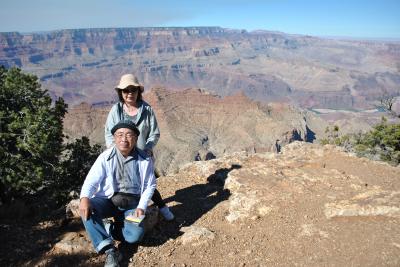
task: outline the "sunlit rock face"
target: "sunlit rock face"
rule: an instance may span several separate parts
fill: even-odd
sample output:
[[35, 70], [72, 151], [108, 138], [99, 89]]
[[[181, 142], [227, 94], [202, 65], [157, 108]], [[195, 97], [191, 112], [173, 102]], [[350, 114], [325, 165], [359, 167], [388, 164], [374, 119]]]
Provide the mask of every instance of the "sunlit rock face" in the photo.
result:
[[203, 88], [222, 96], [234, 94], [241, 91], [252, 99], [266, 101], [293, 102], [307, 108], [332, 108], [337, 109], [370, 108], [379, 102], [379, 98], [384, 94], [396, 94], [400, 78], [399, 70], [400, 48], [399, 43], [328, 39], [264, 31], [251, 32], [212, 27], [167, 28], [121, 28], [65, 30], [40, 33], [0, 33], [0, 64], [7, 67], [16, 66], [37, 75], [45, 88], [49, 89], [53, 97], [63, 96], [69, 104], [90, 103], [109, 103], [115, 94], [113, 90], [121, 74], [134, 72], [145, 85], [146, 89], [159, 86], [169, 89]]
[[[206, 248], [196, 250], [196, 264], [213, 264], [223, 266], [242, 264], [253, 266], [264, 264], [267, 258], [269, 264], [281, 266], [298, 265], [330, 265], [335, 266], [345, 263], [355, 265], [386, 265], [395, 266], [399, 264], [398, 251], [400, 246], [398, 241], [400, 217], [400, 169], [381, 162], [376, 162], [356, 157], [333, 146], [323, 146], [301, 142], [294, 142], [284, 147], [280, 154], [269, 152], [259, 153], [237, 152], [212, 160], [189, 163], [182, 167], [174, 174], [159, 178], [158, 186], [178, 220], [177, 224], [184, 225], [182, 237], [169, 241], [156, 248], [145, 248], [140, 253], [140, 260], [144, 257], [152, 264], [157, 262], [149, 256], [157, 252], [168, 264], [186, 262], [191, 262], [187, 255], [200, 244]], [[175, 257], [168, 257], [172, 250]], [[216, 256], [225, 253], [223, 258]]]

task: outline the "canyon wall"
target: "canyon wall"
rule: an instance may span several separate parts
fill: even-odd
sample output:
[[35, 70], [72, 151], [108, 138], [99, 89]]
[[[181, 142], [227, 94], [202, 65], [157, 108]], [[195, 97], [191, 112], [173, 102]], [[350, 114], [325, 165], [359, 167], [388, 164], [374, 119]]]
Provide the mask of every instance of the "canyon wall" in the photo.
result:
[[85, 102], [92, 104], [106, 103], [111, 101], [114, 94], [113, 89], [123, 73], [134, 73], [144, 82], [146, 89], [159, 86], [171, 89], [202, 88], [222, 96], [231, 95], [240, 92], [255, 100], [287, 102], [309, 108], [355, 109], [371, 108], [379, 102], [379, 98], [384, 94], [394, 95], [399, 94], [400, 70], [400, 43], [389, 42], [324, 39], [309, 36], [291, 35], [277, 32], [259, 31], [251, 32], [213, 27], [202, 27], [172, 28], [126, 28], [63, 30], [39, 33], [0, 33], [0, 64], [7, 67], [16, 66], [39, 77], [43, 86], [49, 90], [53, 97], [62, 96], [70, 105]]

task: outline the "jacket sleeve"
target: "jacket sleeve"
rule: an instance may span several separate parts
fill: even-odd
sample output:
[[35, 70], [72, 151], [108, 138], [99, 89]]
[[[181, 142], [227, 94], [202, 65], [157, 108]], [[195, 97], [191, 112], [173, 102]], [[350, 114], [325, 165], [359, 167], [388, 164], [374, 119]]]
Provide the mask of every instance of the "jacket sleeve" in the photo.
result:
[[113, 127], [113, 126], [117, 124], [119, 120], [118, 117], [118, 104], [115, 104], [111, 109], [109, 113], [108, 114], [105, 126], [105, 139], [106, 147], [108, 148], [114, 143], [114, 139], [112, 133], [111, 135], [111, 130]]
[[86, 197], [91, 198], [97, 191], [101, 182], [106, 176], [106, 169], [104, 157], [104, 154], [101, 154], [96, 160], [85, 179], [85, 180], [80, 193], [80, 198]]
[[141, 171], [140, 173], [142, 181], [142, 192], [139, 203], [137, 207], [141, 209], [146, 210], [149, 202], [153, 195], [154, 191], [156, 188], [156, 179], [154, 174], [154, 170], [152, 158], [148, 158], [148, 159], [141, 162]]
[[151, 107], [148, 109], [149, 115], [149, 123], [150, 128], [149, 135], [146, 141], [146, 144], [144, 149], [148, 149], [153, 150], [153, 149], [157, 143], [160, 137], [160, 132], [155, 114], [152, 108]]

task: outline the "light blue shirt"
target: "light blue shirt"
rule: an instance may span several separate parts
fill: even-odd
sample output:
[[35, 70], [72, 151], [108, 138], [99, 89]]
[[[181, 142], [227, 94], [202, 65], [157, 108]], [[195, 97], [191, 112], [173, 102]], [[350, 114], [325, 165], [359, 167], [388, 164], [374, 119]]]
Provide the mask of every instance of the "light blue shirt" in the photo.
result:
[[[95, 197], [110, 198], [119, 190], [117, 180], [117, 158], [115, 155], [117, 147], [111, 147], [100, 154], [91, 168], [85, 180], [80, 193], [80, 198], [86, 197], [91, 198]], [[140, 179], [140, 195], [141, 195], [139, 203], [137, 207], [145, 211], [156, 187], [156, 180], [154, 173], [153, 161], [151, 157], [147, 157], [145, 153], [138, 151], [138, 157], [137, 161]]]
[[[133, 121], [136, 125], [140, 132], [137, 142], [137, 146], [140, 150], [144, 150], [148, 149], [152, 150], [157, 143], [160, 137], [160, 132], [156, 118], [155, 114], [151, 106], [144, 101], [141, 101], [137, 115], [133, 118]], [[111, 130], [120, 120], [124, 119], [124, 114], [122, 104], [120, 102], [113, 105], [108, 115], [105, 126], [105, 141], [107, 147], [111, 147], [114, 142], [113, 134], [111, 134]]]

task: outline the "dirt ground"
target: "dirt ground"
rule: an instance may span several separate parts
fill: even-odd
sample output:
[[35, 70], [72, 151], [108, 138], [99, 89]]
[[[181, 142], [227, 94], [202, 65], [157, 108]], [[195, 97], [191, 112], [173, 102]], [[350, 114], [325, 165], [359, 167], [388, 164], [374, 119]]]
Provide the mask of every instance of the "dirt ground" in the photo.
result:
[[[351, 156], [332, 148], [311, 145], [293, 144], [279, 155], [270, 153], [252, 154], [237, 154], [205, 162], [190, 163], [175, 174], [159, 178], [157, 186], [176, 217], [175, 221], [167, 222], [161, 219], [154, 229], [146, 234], [142, 242], [137, 245], [117, 244], [124, 256], [121, 266], [400, 266], [400, 168]], [[2, 220], [0, 224], [0, 266], [104, 266], [104, 256], [95, 254], [89, 245], [83, 245], [83, 249], [72, 253], [61, 250], [56, 245], [69, 233], [77, 234], [79, 240], [87, 240], [82, 224], [78, 219], [66, 219], [60, 211], [50, 220], [24, 221], [13, 222]]]

